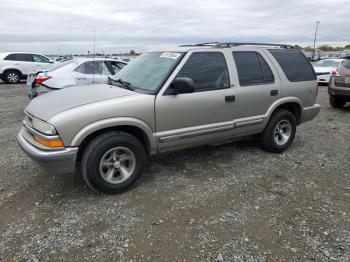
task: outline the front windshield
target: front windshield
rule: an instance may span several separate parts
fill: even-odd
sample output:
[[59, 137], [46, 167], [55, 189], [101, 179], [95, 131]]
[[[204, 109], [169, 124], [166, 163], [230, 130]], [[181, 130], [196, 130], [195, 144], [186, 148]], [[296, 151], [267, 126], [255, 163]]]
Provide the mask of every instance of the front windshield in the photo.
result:
[[165, 79], [171, 70], [175, 67], [177, 63], [182, 57], [182, 53], [164, 52], [148, 52], [150, 53], [145, 53], [134, 59], [125, 67], [112, 78], [115, 80], [121, 79], [123, 81], [128, 82], [137, 89], [140, 89], [148, 91], [154, 91], [158, 89]]
[[332, 60], [323, 60], [316, 62], [314, 65], [317, 67], [338, 67], [339, 63], [338, 61]]

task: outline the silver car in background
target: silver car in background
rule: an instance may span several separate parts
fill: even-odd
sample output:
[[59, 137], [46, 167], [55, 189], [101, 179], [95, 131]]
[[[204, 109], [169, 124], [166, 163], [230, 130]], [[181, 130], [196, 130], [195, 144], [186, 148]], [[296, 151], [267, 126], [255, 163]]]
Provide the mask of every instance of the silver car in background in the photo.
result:
[[108, 83], [108, 78], [111, 77], [121, 70], [127, 63], [113, 59], [105, 58], [76, 58], [53, 65], [46, 71], [40, 71], [34, 74], [29, 75], [27, 81], [29, 97], [33, 98], [44, 93], [69, 87], [88, 85], [95, 83]]

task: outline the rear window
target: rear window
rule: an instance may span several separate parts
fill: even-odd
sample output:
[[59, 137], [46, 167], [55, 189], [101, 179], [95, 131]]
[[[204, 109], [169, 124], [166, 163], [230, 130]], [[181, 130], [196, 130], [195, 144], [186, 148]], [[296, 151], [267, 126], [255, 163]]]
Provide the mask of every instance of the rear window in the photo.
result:
[[314, 70], [312, 66], [305, 56], [300, 52], [296, 50], [273, 49], [269, 49], [270, 52], [274, 57], [280, 65], [286, 76], [290, 82], [311, 81], [316, 80], [316, 76]]
[[350, 60], [347, 60], [343, 62], [342, 67], [347, 68], [345, 69], [350, 69]]

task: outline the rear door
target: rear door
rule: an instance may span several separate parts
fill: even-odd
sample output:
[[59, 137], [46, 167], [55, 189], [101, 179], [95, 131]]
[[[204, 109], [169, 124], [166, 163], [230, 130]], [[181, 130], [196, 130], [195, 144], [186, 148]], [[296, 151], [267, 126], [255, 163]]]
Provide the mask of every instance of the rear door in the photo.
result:
[[245, 49], [244, 47], [232, 52], [238, 80], [234, 87], [236, 98], [236, 113], [238, 126], [254, 126], [262, 123], [263, 115], [266, 114], [270, 106], [281, 97], [281, 83], [276, 70], [267, 55], [260, 49], [253, 50], [251, 49]]
[[95, 83], [107, 83], [108, 81], [108, 76], [111, 74], [106, 65], [103, 61], [88, 61], [83, 63], [75, 69], [72, 73], [73, 76], [78, 86], [79, 85], [87, 85]]

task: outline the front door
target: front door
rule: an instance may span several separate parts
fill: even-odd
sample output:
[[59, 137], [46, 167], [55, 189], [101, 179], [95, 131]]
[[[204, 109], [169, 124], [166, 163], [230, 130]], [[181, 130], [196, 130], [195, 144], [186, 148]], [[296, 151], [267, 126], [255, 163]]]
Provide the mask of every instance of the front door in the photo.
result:
[[174, 71], [175, 77], [187, 77], [192, 79], [195, 84], [195, 90], [193, 93], [181, 94], [172, 94], [168, 92], [169, 89], [162, 90], [158, 95], [155, 102], [156, 122], [156, 127], [158, 142], [158, 148], [159, 152], [197, 145], [228, 139], [231, 137], [233, 125], [235, 100], [232, 89], [230, 85], [230, 78], [224, 53], [215, 51], [207, 51], [205, 52], [196, 52], [189, 54], [184, 58], [186, 61], [180, 70]]

